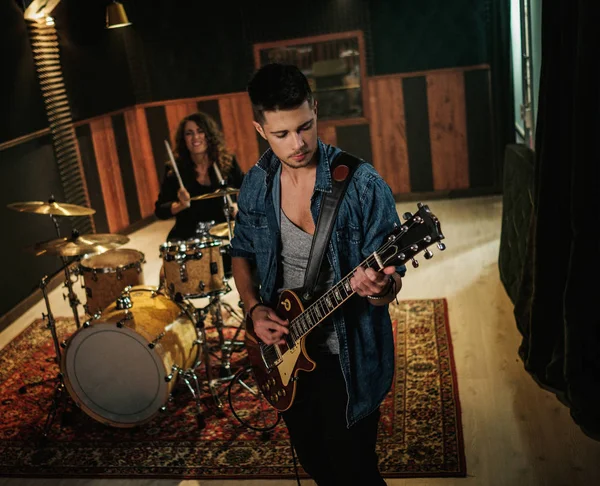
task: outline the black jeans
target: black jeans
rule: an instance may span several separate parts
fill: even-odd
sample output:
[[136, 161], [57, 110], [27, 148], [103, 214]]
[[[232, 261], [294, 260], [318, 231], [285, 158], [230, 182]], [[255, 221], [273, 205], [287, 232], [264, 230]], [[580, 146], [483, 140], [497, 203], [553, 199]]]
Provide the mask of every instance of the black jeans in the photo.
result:
[[293, 406], [287, 411], [282, 413], [300, 462], [303, 468], [319, 486], [355, 485], [366, 486], [377, 486], [386, 484], [379, 473], [377, 456], [375, 450], [380, 413], [379, 409], [361, 420], [348, 429], [346, 425], [346, 414], [347, 392], [338, 357], [334, 355], [320, 355], [310, 354], [311, 358], [317, 362], [317, 368], [311, 372], [300, 372], [298, 382], [297, 393]]

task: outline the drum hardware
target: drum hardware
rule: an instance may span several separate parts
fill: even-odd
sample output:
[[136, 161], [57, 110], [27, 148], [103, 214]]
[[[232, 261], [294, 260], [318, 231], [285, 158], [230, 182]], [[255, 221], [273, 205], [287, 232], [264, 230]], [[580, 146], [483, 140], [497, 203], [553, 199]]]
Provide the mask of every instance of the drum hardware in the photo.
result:
[[[223, 403], [220, 396], [227, 390], [219, 390], [220, 386], [228, 383], [236, 376], [231, 366], [231, 357], [234, 352], [240, 352], [245, 343], [237, 338], [242, 330], [243, 317], [228, 304], [221, 301], [221, 295], [211, 296], [209, 303], [205, 306], [197, 309], [199, 336], [199, 344], [203, 351], [202, 356], [204, 360], [207, 378], [207, 385], [217, 409], [218, 414], [223, 414]], [[240, 325], [230, 327], [236, 327], [236, 331], [232, 339], [225, 339], [224, 332], [225, 327], [222, 317], [222, 308], [228, 309], [229, 314], [239, 320]], [[218, 343], [211, 346], [206, 337], [206, 327], [205, 322], [209, 315], [213, 327], [217, 330], [218, 338]], [[213, 363], [211, 358], [220, 362], [218, 377], [212, 377]]]
[[67, 257], [79, 257], [84, 254], [102, 251], [107, 245], [116, 244], [116, 238], [112, 235], [113, 239], [93, 235], [80, 237], [79, 233], [75, 228], [72, 232], [71, 238], [61, 238], [60, 226], [57, 217], [70, 217], [91, 215], [95, 213], [95, 209], [72, 204], [56, 202], [52, 195], [47, 202], [35, 201], [11, 203], [8, 208], [21, 212], [27, 212], [45, 215], [49, 215], [54, 225], [58, 239], [36, 244], [33, 248], [36, 256], [47, 254], [59, 256], [62, 260], [65, 276], [64, 285], [67, 289], [67, 293], [62, 297], [69, 300], [77, 329], [81, 328], [78, 308], [81, 303], [73, 288], [74, 282], [72, 278], [73, 273], [68, 263]]
[[[211, 358], [215, 354], [210, 351], [210, 347], [206, 337], [205, 320], [209, 312], [208, 308], [210, 304], [203, 308], [197, 309], [198, 323], [197, 321], [198, 337], [198, 344], [202, 351], [202, 358], [206, 374], [206, 384], [215, 404], [217, 410], [216, 412], [218, 416], [222, 416], [224, 407], [220, 395], [223, 393], [219, 391], [219, 386], [230, 381], [234, 376], [227, 376], [213, 377], [213, 368]], [[199, 361], [194, 368], [195, 369], [202, 365], [202, 361]], [[198, 391], [197, 403], [200, 397], [200, 392]], [[195, 375], [194, 371], [190, 370]]]
[[206, 221], [198, 222], [196, 228], [196, 233], [198, 238], [206, 237], [210, 237], [210, 231], [213, 226], [215, 226], [215, 222], [216, 221], [212, 220], [210, 221], [204, 222]]
[[[198, 378], [194, 370], [193, 369], [189, 369], [179, 373], [185, 384], [192, 395], [195, 401], [197, 409], [197, 413], [198, 425], [199, 429], [203, 429], [206, 427], [206, 423], [202, 409], [200, 404], [201, 390]], [[213, 391], [211, 387], [211, 393]], [[214, 399], [214, 393], [213, 396]]]
[[[54, 277], [64, 270], [67, 265], [58, 269], [54, 274], [53, 273], [50, 277], [46, 275], [41, 279], [39, 285], [35, 287], [40, 289], [42, 293], [46, 308], [46, 313], [42, 313], [42, 319], [47, 323], [46, 326], [50, 331], [55, 353], [54, 361], [59, 368], [57, 375], [52, 381], [56, 381], [51, 405], [42, 430], [43, 439], [47, 439], [51, 427], [61, 406], [64, 406], [64, 401], [66, 397], [64, 378], [60, 366], [62, 355], [56, 328], [56, 322], [49, 301], [47, 289], [48, 282]], [[48, 383], [49, 379], [26, 384], [19, 389], [19, 393], [24, 394], [30, 388]]]
[[211, 193], [204, 194], [196, 196], [190, 198], [191, 201], [208, 199], [212, 198], [221, 197], [226, 197], [231, 195], [238, 194], [241, 190], [237, 189], [224, 186], [218, 189]]
[[[219, 238], [224, 239], [228, 237], [229, 241], [233, 238], [234, 212], [233, 202], [232, 201], [230, 195], [239, 193], [239, 189], [233, 189], [226, 186], [224, 181], [222, 179], [221, 184], [222, 187], [211, 194], [211, 196], [215, 194], [222, 196], [223, 200], [223, 211], [227, 222], [214, 226], [212, 233], [209, 228], [210, 234]], [[198, 198], [202, 198], [202, 196], [198, 196]]]
[[[78, 308], [81, 303], [77, 295], [73, 289], [73, 281], [71, 277], [71, 273], [67, 264], [66, 256], [62, 256], [61, 258], [65, 267], [65, 282], [64, 284], [67, 289], [67, 294], [63, 294], [63, 298], [64, 300], [68, 298], [70, 307], [71, 307], [77, 329], [80, 329], [80, 322]], [[50, 216], [54, 224], [58, 237], [60, 237], [60, 229], [58, 221], [55, 216], [51, 214]], [[77, 230], [73, 230], [72, 234], [75, 236]], [[52, 204], [56, 204], [53, 201]]]

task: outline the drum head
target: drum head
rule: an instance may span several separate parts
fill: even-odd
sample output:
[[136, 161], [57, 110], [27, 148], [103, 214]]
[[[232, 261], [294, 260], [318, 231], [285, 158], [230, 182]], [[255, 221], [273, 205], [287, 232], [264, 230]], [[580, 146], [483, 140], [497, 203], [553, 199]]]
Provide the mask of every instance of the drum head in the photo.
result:
[[167, 401], [168, 391], [165, 368], [160, 356], [151, 349], [145, 339], [135, 332], [125, 327], [121, 328], [109, 323], [97, 323], [87, 328], [82, 328], [73, 335], [64, 358], [65, 382], [76, 402], [90, 415], [105, 424], [120, 427], [127, 427], [144, 422], [152, 418]]
[[202, 237], [176, 241], [167, 241], [159, 246], [160, 255], [168, 254], [172, 254], [181, 253], [179, 254], [191, 253], [206, 248], [218, 246], [222, 246], [222, 241], [209, 235]]
[[88, 271], [104, 269], [105, 271], [110, 270], [114, 271], [118, 268], [124, 269], [137, 263], [142, 263], [144, 259], [144, 254], [138, 250], [130, 249], [113, 249], [100, 254], [90, 256], [81, 260], [81, 267], [85, 270], [90, 270]]

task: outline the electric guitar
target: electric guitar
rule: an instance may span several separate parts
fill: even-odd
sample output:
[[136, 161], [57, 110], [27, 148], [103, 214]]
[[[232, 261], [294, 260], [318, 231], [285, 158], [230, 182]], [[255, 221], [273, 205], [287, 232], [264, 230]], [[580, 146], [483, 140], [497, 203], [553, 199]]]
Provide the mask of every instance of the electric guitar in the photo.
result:
[[[307, 354], [305, 343], [306, 337], [317, 325], [349, 299], [354, 293], [349, 283], [356, 268], [348, 275], [318, 298], [307, 303], [292, 290], [285, 290], [280, 294], [276, 311], [281, 318], [289, 320], [289, 333], [283, 337], [286, 343], [267, 345], [255, 334], [253, 322], [248, 316], [246, 321], [245, 344], [252, 369], [260, 390], [269, 403], [280, 412], [290, 408], [294, 401], [296, 390], [296, 382], [300, 371], [309, 372], [315, 370], [316, 364]], [[439, 221], [426, 205], [418, 203], [418, 210], [413, 216], [410, 212], [404, 214], [405, 223], [395, 227], [381, 247], [360, 264], [363, 268], [372, 268], [378, 271], [389, 265], [401, 265], [410, 260], [416, 269], [418, 262], [414, 257], [417, 253], [424, 250], [424, 257], [429, 260], [434, 254], [427, 248], [435, 243], [441, 251], [446, 247], [441, 241], [444, 237]]]

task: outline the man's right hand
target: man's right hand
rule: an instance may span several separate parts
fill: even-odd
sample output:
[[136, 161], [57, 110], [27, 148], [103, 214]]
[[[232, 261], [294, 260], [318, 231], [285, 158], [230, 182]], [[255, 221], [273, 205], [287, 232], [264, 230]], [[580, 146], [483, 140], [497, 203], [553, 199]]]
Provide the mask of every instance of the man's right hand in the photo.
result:
[[256, 335], [266, 344], [270, 345], [275, 344], [285, 344], [285, 341], [282, 336], [289, 333], [289, 321], [282, 319], [276, 314], [275, 310], [263, 305], [260, 305], [254, 309], [251, 317]]

